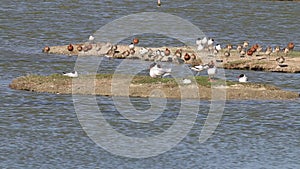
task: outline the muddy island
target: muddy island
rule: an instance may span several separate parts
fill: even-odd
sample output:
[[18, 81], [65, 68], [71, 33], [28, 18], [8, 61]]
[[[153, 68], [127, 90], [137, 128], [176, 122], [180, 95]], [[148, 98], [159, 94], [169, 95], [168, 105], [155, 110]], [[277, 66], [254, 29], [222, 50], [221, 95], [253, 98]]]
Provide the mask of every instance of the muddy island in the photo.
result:
[[[193, 79], [191, 77], [191, 83], [185, 83], [183, 79], [163, 78], [153, 78], [146, 76], [116, 75], [108, 74], [86, 75], [79, 76], [78, 78], [72, 78], [57, 74], [47, 76], [31, 75], [19, 77], [13, 80], [9, 86], [11, 89], [23, 90], [35, 92], [42, 92], [58, 94], [82, 94], [110, 96], [121, 96], [142, 97], [162, 97], [180, 99], [180, 98], [203, 99], [207, 100], [216, 99], [228, 99], [251, 100], [271, 100], [294, 99], [299, 98], [299, 93], [281, 90], [277, 87], [269, 85], [253, 83], [242, 83], [219, 80], [217, 80], [210, 82], [207, 77], [198, 76]], [[120, 85], [124, 83], [123, 79], [131, 79], [129, 85], [125, 90], [128, 89], [129, 93], [124, 92], [124, 87]], [[183, 96], [181, 89], [187, 91]], [[158, 90], [163, 92], [152, 92]], [[223, 95], [218, 96], [218, 92]], [[213, 93], [217, 95], [212, 96]]]

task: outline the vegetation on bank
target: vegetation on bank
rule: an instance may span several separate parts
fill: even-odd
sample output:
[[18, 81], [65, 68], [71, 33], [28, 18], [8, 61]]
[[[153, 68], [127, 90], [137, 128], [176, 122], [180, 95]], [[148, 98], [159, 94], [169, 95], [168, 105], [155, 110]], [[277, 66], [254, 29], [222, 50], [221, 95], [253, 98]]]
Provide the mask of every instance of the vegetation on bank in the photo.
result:
[[[24, 76], [14, 79], [10, 86], [13, 89], [15, 84], [27, 86], [34, 85], [43, 85], [51, 83], [54, 83], [59, 86], [69, 85], [72, 84], [72, 78], [58, 74], [53, 74], [48, 76], [36, 75], [32, 75]], [[252, 87], [254, 88], [265, 87], [263, 88], [274, 90], [279, 88], [271, 85], [254, 83], [242, 83], [231, 81], [224, 80], [220, 79], [216, 79], [212, 81], [211, 82], [207, 76], [194, 76], [195, 80], [199, 86], [208, 87], [214, 86], [221, 85], [231, 86], [238, 85], [250, 88]], [[183, 79], [165, 78], [153, 78], [149, 76], [137, 75], [132, 78], [131, 84], [166, 84], [176, 87], [178, 82], [182, 82]], [[114, 75], [112, 74], [98, 74], [94, 75], [83, 75], [78, 78], [88, 78], [90, 79], [95, 77], [96, 81], [97, 80], [109, 81], [112, 80]], [[131, 76], [133, 75], [128, 75], [128, 79]], [[193, 79], [191, 78], [186, 78], [189, 79]]]
[[[37, 92], [41, 92], [61, 94], [92, 94], [110, 96], [114, 95], [119, 96], [128, 96], [121, 88], [117, 90], [117, 93], [112, 93], [112, 83], [118, 84], [120, 83], [124, 83], [123, 78], [127, 80], [131, 79], [129, 89], [129, 96], [135, 97], [150, 97], [152, 91], [156, 89], [163, 90], [167, 98], [183, 98], [179, 89], [179, 84], [189, 86], [194, 89], [195, 86], [190, 84], [184, 84], [183, 79], [163, 78], [154, 78], [147, 76], [135, 75], [137, 76], [127, 75], [99, 74], [95, 75], [82, 75], [77, 78], [72, 78], [57, 74], [47, 76], [33, 75], [19, 77], [13, 80], [9, 86], [13, 89]], [[226, 99], [271, 99], [292, 99], [299, 98], [299, 94], [295, 92], [281, 90], [274, 86], [265, 84], [251, 83], [242, 83], [229, 81], [225, 81], [220, 79], [215, 79], [213, 82], [209, 81], [208, 77], [202, 76], [196, 76], [195, 79], [198, 85], [200, 99], [212, 99], [212, 85], [215, 91], [221, 94], [226, 87]], [[196, 92], [192, 92], [184, 97], [190, 98], [199, 99]], [[94, 88], [91, 84], [95, 84]]]

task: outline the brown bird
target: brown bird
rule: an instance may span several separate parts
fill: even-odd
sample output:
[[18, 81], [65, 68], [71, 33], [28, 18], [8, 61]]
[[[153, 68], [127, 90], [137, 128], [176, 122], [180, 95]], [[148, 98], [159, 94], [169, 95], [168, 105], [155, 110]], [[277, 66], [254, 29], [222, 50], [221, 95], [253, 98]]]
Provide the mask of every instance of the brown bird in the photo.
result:
[[67, 46], [68, 51], [71, 51], [69, 52], [73, 51], [74, 48], [72, 44], [69, 44], [68, 48]]
[[276, 46], [274, 51], [276, 54], [277, 56], [280, 51], [280, 46]]
[[259, 47], [259, 45], [257, 44], [256, 44], [251, 47], [255, 49], [255, 52]]
[[134, 49], [130, 49], [129, 51], [131, 55], [134, 55], [135, 54], [135, 50]]
[[179, 58], [181, 58], [182, 54], [182, 49], [177, 49], [175, 52], [175, 56]]
[[139, 43], [139, 39], [138, 38], [134, 38], [133, 40], [133, 44], [138, 44]]
[[187, 53], [185, 53], [184, 58], [185, 62], [186, 61], [190, 60], [191, 56]]
[[230, 53], [227, 49], [224, 53], [225, 58], [226, 57], [229, 57], [230, 55]]
[[195, 54], [193, 53], [191, 56], [192, 61], [193, 60], [197, 60], [195, 59], [197, 58]]
[[91, 50], [93, 48], [92, 44], [88, 44], [87, 47], [88, 50]]
[[78, 45], [77, 48], [78, 51], [82, 51], [82, 46], [80, 45]]
[[43, 50], [44, 53], [48, 53], [50, 51], [50, 47], [49, 46], [45, 46]]
[[255, 51], [256, 53], [257, 47], [258, 49], [258, 44], [253, 45], [249, 50], [248, 48], [247, 54], [248, 56], [252, 56]]
[[165, 50], [165, 55], [168, 56], [172, 53], [171, 52], [167, 47]]
[[233, 45], [232, 44], [228, 44], [226, 47], [229, 52], [233, 47]]
[[286, 57], [289, 52], [290, 51], [288, 47], [287, 47], [283, 49], [283, 51], [285, 55]]
[[247, 55], [250, 56], [252, 56], [255, 51], [255, 49], [251, 48], [247, 51]]
[[293, 42], [289, 42], [287, 46], [287, 48], [291, 51], [294, 49], [295, 45]]

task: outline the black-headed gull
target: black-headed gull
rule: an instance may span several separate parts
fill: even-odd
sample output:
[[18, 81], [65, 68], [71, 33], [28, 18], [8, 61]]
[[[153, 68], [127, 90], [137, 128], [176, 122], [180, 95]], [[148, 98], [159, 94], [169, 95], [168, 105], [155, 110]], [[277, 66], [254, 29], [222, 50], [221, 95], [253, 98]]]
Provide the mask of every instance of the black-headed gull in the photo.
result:
[[217, 69], [213, 61], [211, 61], [208, 65], [207, 74], [208, 72], [209, 80], [212, 80], [214, 77], [217, 71]]
[[154, 63], [150, 65], [150, 70], [149, 74], [150, 76], [155, 78], [158, 77], [164, 77], [168, 75], [170, 75], [171, 71], [171, 68], [165, 69], [167, 68], [161, 68], [161, 66], [159, 64], [155, 63]]
[[129, 45], [129, 49], [134, 49], [135, 46], [134, 43], [132, 43]]
[[78, 75], [77, 71], [72, 71], [74, 72], [67, 73], [63, 72], [63, 76], [73, 77], [72, 78], [78, 77]]
[[198, 71], [199, 72], [209, 68], [208, 65], [198, 65], [190, 68], [192, 69], [190, 70]]
[[280, 64], [284, 63], [285, 62], [285, 58], [282, 56], [281, 56], [277, 58], [276, 57], [276, 61]]
[[211, 37], [207, 42], [208, 47], [209, 46], [213, 45], [214, 41], [213, 37], [212, 39]]
[[247, 78], [245, 74], [241, 74], [237, 77], [239, 78], [239, 82], [243, 83], [248, 82], [248, 76]]
[[89, 37], [89, 41], [92, 42], [94, 41], [94, 38], [91, 34]]
[[149, 50], [143, 47], [141, 47], [139, 51], [140, 55], [146, 55], [144, 54], [148, 53]]

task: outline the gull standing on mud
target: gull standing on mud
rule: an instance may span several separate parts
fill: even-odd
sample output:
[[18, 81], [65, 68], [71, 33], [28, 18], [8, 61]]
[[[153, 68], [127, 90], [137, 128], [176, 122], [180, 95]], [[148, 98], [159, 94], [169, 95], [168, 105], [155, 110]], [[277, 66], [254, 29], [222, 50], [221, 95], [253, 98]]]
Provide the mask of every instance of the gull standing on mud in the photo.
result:
[[213, 61], [211, 61], [208, 65], [207, 74], [208, 72], [209, 80], [212, 81], [217, 71], [217, 69]]
[[74, 72], [67, 73], [63, 72], [63, 76], [72, 77], [73, 78], [78, 77], [78, 75], [77, 71], [72, 71]]
[[94, 43], [94, 38], [91, 34], [89, 37], [89, 41], [90, 43]]
[[150, 65], [150, 70], [149, 75], [154, 78], [159, 77], [165, 77], [169, 75], [170, 75], [171, 71], [171, 68], [165, 69], [167, 68], [161, 68], [161, 66], [159, 64], [155, 63], [154, 63]]

